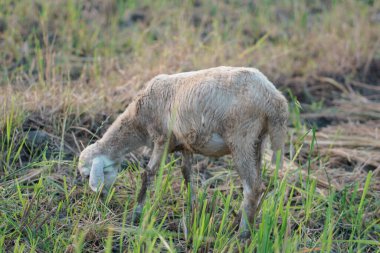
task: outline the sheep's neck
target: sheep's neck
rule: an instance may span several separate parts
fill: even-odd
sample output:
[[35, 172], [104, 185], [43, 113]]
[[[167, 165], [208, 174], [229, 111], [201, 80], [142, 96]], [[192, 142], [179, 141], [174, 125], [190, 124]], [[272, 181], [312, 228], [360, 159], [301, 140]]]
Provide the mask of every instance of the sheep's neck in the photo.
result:
[[112, 160], [117, 161], [121, 161], [125, 154], [134, 150], [143, 145], [144, 141], [144, 134], [140, 132], [136, 120], [124, 117], [119, 117], [110, 127], [106, 132], [103, 137], [103, 138], [98, 141], [99, 144], [104, 153], [109, 156]]

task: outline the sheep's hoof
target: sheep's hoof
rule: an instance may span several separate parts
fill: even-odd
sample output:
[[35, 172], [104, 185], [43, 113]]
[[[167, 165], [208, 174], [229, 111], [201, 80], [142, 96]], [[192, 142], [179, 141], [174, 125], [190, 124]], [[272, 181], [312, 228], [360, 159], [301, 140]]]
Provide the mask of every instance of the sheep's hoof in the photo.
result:
[[240, 210], [238, 213], [235, 213], [234, 211], [233, 215], [235, 216], [233, 222], [233, 227], [235, 232], [241, 231], [240, 224], [242, 214]]
[[191, 200], [189, 204], [190, 213], [191, 211], [192, 213], [195, 208], [197, 203], [196, 201], [196, 198], [192, 193], [191, 198]]
[[106, 198], [108, 195], [109, 191], [107, 189], [103, 188], [100, 194], [100, 195], [102, 198]]
[[139, 225], [142, 212], [142, 208], [138, 206], [134, 211], [132, 217], [132, 223], [136, 226], [138, 226]]
[[251, 236], [251, 232], [249, 230], [245, 230], [245, 231], [240, 232], [239, 236], [238, 236], [240, 240], [246, 240], [250, 238]]
[[135, 212], [132, 217], [132, 221], [133, 225], [138, 226], [140, 222], [141, 215], [142, 214], [138, 213]]

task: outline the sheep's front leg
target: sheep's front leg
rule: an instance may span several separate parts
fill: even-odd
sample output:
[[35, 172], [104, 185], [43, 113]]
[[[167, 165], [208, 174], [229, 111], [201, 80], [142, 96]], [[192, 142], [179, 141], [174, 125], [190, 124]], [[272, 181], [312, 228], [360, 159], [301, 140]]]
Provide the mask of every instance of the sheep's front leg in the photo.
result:
[[142, 177], [142, 185], [140, 191], [138, 195], [138, 204], [135, 210], [133, 219], [135, 223], [138, 221], [141, 215], [144, 203], [146, 197], [146, 193], [149, 187], [153, 181], [160, 164], [162, 157], [164, 153], [165, 147], [164, 145], [155, 144], [153, 150], [152, 155], [145, 171], [143, 172]]
[[187, 189], [190, 191], [191, 201], [191, 208], [195, 200], [194, 191], [192, 182], [191, 177], [191, 165], [192, 155], [190, 152], [184, 151], [182, 155], [184, 156], [182, 158], [181, 171], [184, 178]]

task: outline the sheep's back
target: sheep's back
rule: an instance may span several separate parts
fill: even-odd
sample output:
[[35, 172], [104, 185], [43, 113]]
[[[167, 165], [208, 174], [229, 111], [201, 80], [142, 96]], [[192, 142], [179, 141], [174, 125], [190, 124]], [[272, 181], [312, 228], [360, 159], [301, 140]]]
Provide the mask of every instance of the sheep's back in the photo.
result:
[[209, 69], [197, 71], [180, 73], [172, 75], [160, 75], [152, 79], [146, 90], [147, 95], [150, 99], [151, 103], [150, 110], [153, 116], [160, 115], [164, 129], [173, 131], [178, 138], [188, 138], [188, 136], [196, 136], [206, 139], [214, 133], [222, 135], [227, 129], [240, 122], [247, 122], [259, 119], [262, 120], [273, 113], [273, 105], [277, 100], [281, 100], [283, 96], [267, 78], [258, 69], [250, 68], [218, 67]]

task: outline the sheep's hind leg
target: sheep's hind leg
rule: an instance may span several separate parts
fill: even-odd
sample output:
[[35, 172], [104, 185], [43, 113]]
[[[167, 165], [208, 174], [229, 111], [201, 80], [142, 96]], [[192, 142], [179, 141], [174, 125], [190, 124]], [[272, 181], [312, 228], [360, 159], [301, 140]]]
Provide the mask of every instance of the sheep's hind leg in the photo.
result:
[[141, 188], [139, 192], [137, 201], [138, 203], [133, 215], [133, 222], [137, 224], [139, 220], [142, 212], [143, 207], [146, 197], [146, 193], [153, 181], [160, 164], [165, 149], [164, 145], [155, 144], [153, 150], [151, 158], [145, 171], [143, 172], [142, 177], [142, 183]]
[[248, 238], [250, 234], [249, 226], [253, 224], [254, 219], [262, 193], [261, 170], [261, 148], [263, 140], [260, 136], [253, 136], [252, 141], [248, 141], [246, 140], [236, 144], [233, 150], [233, 158], [236, 165], [236, 168], [241, 179], [243, 187], [243, 199], [240, 210], [241, 218], [239, 227], [240, 233], [240, 237], [243, 239]]

